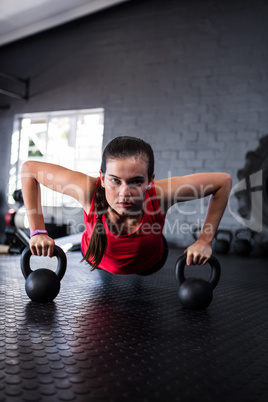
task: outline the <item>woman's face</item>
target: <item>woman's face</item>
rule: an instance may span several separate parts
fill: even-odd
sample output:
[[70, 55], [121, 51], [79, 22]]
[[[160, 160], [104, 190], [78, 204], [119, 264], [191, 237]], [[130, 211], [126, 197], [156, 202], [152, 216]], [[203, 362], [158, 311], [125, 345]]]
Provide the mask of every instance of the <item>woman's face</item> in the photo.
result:
[[106, 198], [109, 205], [118, 215], [125, 216], [125, 215], [134, 216], [140, 214], [142, 210], [146, 192], [153, 182], [148, 180], [148, 161], [146, 156], [140, 156], [138, 157], [133, 157], [121, 159], [108, 159], [106, 166], [106, 173], [102, 174], [100, 171], [101, 184], [105, 189]]

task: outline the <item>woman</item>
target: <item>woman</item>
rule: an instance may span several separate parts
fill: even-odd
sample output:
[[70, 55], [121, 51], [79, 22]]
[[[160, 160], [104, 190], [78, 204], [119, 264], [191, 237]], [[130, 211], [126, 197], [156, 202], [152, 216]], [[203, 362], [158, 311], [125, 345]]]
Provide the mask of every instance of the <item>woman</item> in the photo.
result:
[[30, 247], [33, 255], [53, 257], [54, 240], [47, 235], [41, 205], [39, 184], [73, 197], [83, 206], [85, 229], [82, 237], [81, 248], [85, 260], [91, 263], [92, 269], [99, 268], [118, 274], [130, 274], [137, 273], [143, 275], [155, 272], [163, 266], [167, 255], [167, 248], [162, 232], [167, 211], [174, 204], [210, 195], [211, 196], [204, 224], [197, 241], [187, 248], [187, 265], [205, 264], [212, 253], [211, 244], [226, 206], [231, 188], [231, 177], [225, 173], [201, 173], [155, 181], [154, 168], [154, 156], [151, 146], [142, 140], [134, 137], [117, 137], [108, 144], [104, 150], [100, 172], [100, 177], [96, 178], [52, 164], [30, 161], [25, 162], [22, 167], [22, 190], [31, 232]]

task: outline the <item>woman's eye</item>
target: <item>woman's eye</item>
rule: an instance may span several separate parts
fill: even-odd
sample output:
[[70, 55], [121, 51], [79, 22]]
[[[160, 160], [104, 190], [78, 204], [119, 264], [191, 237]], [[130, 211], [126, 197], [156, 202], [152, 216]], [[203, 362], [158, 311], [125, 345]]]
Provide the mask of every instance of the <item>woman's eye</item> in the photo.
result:
[[130, 185], [135, 186], [133, 187], [138, 186], [139, 186], [144, 182], [140, 180], [135, 180], [137, 181], [133, 181]]
[[117, 185], [121, 182], [117, 179], [113, 178], [112, 181], [112, 183]]

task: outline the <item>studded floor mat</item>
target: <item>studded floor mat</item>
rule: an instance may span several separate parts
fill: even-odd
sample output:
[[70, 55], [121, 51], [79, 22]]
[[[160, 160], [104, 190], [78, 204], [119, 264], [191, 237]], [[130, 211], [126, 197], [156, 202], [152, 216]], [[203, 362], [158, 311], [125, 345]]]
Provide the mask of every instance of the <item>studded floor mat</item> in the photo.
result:
[[[0, 286], [0, 402], [42, 401], [46, 402], [69, 401], [87, 402], [92, 401], [190, 401], [254, 401], [263, 402], [268, 400], [268, 359], [267, 355], [268, 337], [267, 327], [268, 305], [268, 260], [239, 258], [230, 255], [219, 258], [222, 268], [222, 275], [211, 304], [205, 311], [189, 311], [182, 308], [177, 297], [178, 286], [174, 276], [174, 265], [181, 250], [171, 250], [165, 267], [153, 276], [143, 277], [135, 275], [117, 276], [97, 270], [91, 273], [88, 265], [79, 262], [82, 256], [77, 252], [67, 254], [68, 263], [66, 273], [61, 282], [61, 290], [54, 302], [41, 304], [31, 302], [25, 292], [24, 279], [20, 270], [19, 256], [0, 256], [1, 281]], [[54, 269], [55, 259], [31, 257], [32, 269], [38, 266]], [[200, 275], [206, 278], [210, 270], [209, 266], [200, 268], [188, 268], [187, 275]]]

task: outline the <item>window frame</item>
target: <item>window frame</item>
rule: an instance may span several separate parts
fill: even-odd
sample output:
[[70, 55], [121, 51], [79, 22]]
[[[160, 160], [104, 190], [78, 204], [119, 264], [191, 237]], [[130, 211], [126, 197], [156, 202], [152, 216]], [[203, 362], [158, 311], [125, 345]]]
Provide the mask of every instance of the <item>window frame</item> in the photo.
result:
[[[33, 120], [42, 119], [46, 120], [47, 129], [46, 134], [46, 146], [48, 143], [48, 132], [49, 122], [54, 118], [62, 118], [67, 117], [76, 118], [75, 133], [75, 138], [77, 139], [78, 126], [77, 125], [77, 119], [83, 115], [94, 115], [99, 114], [102, 122], [99, 126], [100, 128], [102, 124], [102, 129], [100, 145], [100, 155], [98, 167], [94, 172], [86, 171], [83, 169], [79, 169], [81, 172], [95, 176], [97, 175], [101, 161], [101, 154], [103, 145], [104, 129], [104, 108], [92, 108], [88, 109], [65, 110], [43, 112], [25, 113], [14, 115], [12, 136], [9, 175], [7, 198], [8, 205], [14, 205], [15, 201], [12, 196], [13, 192], [21, 188], [20, 181], [20, 172], [21, 164], [26, 160], [42, 160], [46, 161], [46, 157], [27, 157], [25, 160], [20, 158], [22, 135], [22, 121], [25, 119], [29, 119]], [[66, 206], [77, 206], [77, 202], [69, 197], [61, 194], [55, 197], [56, 202], [51, 201], [47, 202], [46, 197], [42, 196], [42, 202], [45, 207], [57, 207], [63, 204]], [[72, 161], [75, 165], [76, 157], [77, 147], [75, 144], [74, 151], [74, 156]], [[42, 188], [42, 193], [51, 192], [50, 190]], [[53, 161], [50, 163], [57, 163], [57, 161]], [[65, 163], [64, 166], [69, 167]]]

